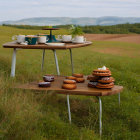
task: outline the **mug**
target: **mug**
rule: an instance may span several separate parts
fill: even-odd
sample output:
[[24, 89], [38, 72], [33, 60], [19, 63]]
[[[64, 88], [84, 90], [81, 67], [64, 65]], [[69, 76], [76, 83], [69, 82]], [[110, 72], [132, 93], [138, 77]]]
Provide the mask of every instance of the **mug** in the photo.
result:
[[37, 41], [37, 38], [39, 37], [35, 36], [29, 36], [29, 35], [25, 37], [25, 41], [29, 42], [28, 43], [28, 45], [36, 45]]
[[14, 35], [12, 38], [12, 40], [16, 40], [18, 42], [16, 43], [21, 43], [25, 42], [25, 35]]
[[65, 42], [71, 42], [72, 40], [72, 35], [63, 35], [62, 37], [62, 41]]
[[62, 35], [57, 35], [57, 40], [62, 41]]
[[38, 43], [46, 43], [47, 39], [46, 40], [46, 36], [38, 36], [38, 41], [37, 39]]
[[84, 43], [86, 40], [87, 39], [83, 37], [85, 36], [75, 36], [73, 40], [74, 43]]

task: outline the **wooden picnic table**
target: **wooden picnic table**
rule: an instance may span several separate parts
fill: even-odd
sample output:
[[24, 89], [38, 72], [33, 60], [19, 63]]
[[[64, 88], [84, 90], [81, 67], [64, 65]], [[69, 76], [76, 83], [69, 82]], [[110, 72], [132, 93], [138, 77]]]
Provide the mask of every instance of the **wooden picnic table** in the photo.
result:
[[[107, 96], [115, 94], [118, 94], [119, 100], [119, 105], [120, 103], [120, 93], [123, 89], [123, 87], [121, 86], [116, 85], [111, 89], [105, 89], [91, 88], [87, 86], [88, 83], [87, 76], [83, 77], [85, 78], [85, 82], [83, 83], [77, 83], [77, 88], [73, 90], [70, 90], [62, 89], [63, 80], [67, 77], [64, 76], [55, 76], [55, 81], [51, 83], [51, 87], [44, 88], [38, 87], [38, 82], [35, 82], [24, 84], [21, 85], [21, 84], [15, 86], [15, 88], [22, 89], [38, 91], [56, 91], [56, 94], [74, 95], [78, 95], [91, 96], [96, 96], [99, 100], [99, 127], [100, 137], [102, 133], [102, 105], [101, 96]], [[68, 108], [69, 120], [71, 124], [71, 114], [70, 109], [69, 96], [67, 96], [69, 98], [67, 98]]]

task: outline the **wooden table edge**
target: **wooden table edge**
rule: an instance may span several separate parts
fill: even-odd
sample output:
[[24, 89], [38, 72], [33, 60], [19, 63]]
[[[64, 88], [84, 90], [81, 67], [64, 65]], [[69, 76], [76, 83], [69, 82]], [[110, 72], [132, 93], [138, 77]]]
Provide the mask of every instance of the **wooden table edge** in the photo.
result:
[[[29, 90], [38, 91], [54, 91], [58, 94], [73, 95], [77, 95], [92, 96], [108, 96], [113, 95], [119, 93], [123, 90], [123, 86], [121, 86], [115, 85], [114, 88], [119, 87], [119, 88], [111, 90], [92, 88], [88, 88], [90, 89], [101, 90], [99, 91], [92, 91], [94, 92], [90, 91], [91, 92], [87, 91], [79, 91], [79, 90], [77, 91], [78, 88], [74, 90], [69, 90], [63, 89], [59, 87], [57, 89], [53, 89], [53, 87], [43, 88], [39, 88], [37, 82], [32, 82], [30, 83], [25, 84], [21, 85], [21, 84], [15, 86], [14, 88], [17, 89]], [[30, 86], [33, 85], [37, 87], [32, 88], [28, 87]], [[84, 83], [79, 83], [82, 84]]]
[[92, 42], [90, 41], [86, 41], [88, 42], [81, 44], [83, 43], [79, 44], [69, 44], [71, 45], [67, 44], [64, 46], [59, 47], [61, 46], [48, 46], [44, 44], [30, 45], [26, 45], [14, 44], [14, 42], [9, 42], [2, 45], [4, 49], [5, 48], [13, 48], [28, 49], [53, 49], [51, 50], [56, 49], [63, 49], [78, 48], [88, 46], [92, 44]]
[[15, 89], [30, 90], [34, 91], [47, 92], [52, 91], [56, 92], [56, 94], [71, 95], [78, 95], [83, 96], [81, 95], [86, 96], [109, 96], [113, 95], [118, 94], [123, 91], [123, 86], [122, 89], [118, 91], [119, 90], [117, 90], [110, 94], [107, 92], [105, 94], [99, 93], [94, 93], [94, 95], [91, 93], [82, 92], [76, 91], [73, 92], [72, 90], [55, 90], [51, 89], [45, 90], [47, 89], [42, 90], [34, 89], [24, 88], [20, 87], [22, 88], [18, 87], [19, 88], [15, 87]]

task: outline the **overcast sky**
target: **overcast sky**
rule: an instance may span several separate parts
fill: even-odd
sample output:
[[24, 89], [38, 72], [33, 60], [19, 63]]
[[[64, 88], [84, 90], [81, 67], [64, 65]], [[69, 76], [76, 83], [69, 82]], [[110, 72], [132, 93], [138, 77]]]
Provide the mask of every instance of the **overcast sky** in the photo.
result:
[[0, 21], [10, 20], [14, 20], [26, 18], [35, 17], [92, 17], [111, 16], [131, 17], [140, 17], [140, 0], [0, 0]]

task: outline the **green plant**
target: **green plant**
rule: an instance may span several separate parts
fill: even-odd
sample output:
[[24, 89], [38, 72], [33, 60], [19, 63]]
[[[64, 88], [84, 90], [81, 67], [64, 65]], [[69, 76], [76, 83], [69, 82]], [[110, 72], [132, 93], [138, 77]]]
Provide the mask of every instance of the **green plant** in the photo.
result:
[[79, 35], [83, 35], [84, 34], [81, 27], [72, 25], [70, 29], [70, 31], [73, 37], [74, 36]]

